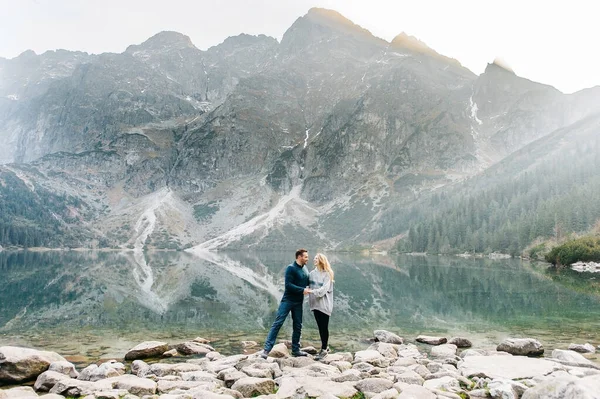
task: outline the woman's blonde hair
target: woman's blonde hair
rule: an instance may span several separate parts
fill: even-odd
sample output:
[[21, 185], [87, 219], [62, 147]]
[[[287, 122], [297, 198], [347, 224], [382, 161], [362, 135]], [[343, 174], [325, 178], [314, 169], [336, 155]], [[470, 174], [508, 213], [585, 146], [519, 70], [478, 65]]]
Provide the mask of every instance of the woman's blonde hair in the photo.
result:
[[324, 254], [318, 253], [317, 252], [316, 259], [317, 259], [316, 266], [319, 271], [327, 271], [330, 276], [331, 281], [333, 282], [334, 280], [334, 273], [329, 262], [327, 258]]

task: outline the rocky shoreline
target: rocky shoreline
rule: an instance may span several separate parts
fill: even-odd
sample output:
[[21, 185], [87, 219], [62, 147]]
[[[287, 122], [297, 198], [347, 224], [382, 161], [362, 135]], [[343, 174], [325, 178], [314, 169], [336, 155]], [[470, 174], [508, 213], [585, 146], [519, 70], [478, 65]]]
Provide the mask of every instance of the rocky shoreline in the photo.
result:
[[[150, 341], [139, 344], [121, 358], [89, 365], [79, 371], [58, 353], [11, 346], [0, 347], [0, 398], [38, 398], [53, 399], [81, 397], [87, 399], [236, 399], [256, 397], [274, 399], [344, 398], [397, 399], [451, 399], [472, 398], [577, 399], [600, 398], [600, 365], [589, 360], [583, 354], [596, 352], [592, 344], [572, 344], [566, 349], [555, 349], [547, 358], [542, 344], [533, 338], [509, 338], [498, 344], [495, 350], [471, 348], [471, 342], [465, 338], [451, 338], [420, 335], [413, 341], [432, 346], [429, 354], [390, 331], [376, 329], [370, 348], [353, 353], [349, 352], [331, 353], [319, 362], [311, 357], [290, 357], [289, 342], [278, 343], [265, 361], [254, 353], [224, 356], [215, 351], [208, 340], [200, 338], [173, 345], [164, 342]], [[258, 342], [242, 341], [243, 350], [250, 353], [260, 349]], [[316, 354], [315, 348], [307, 347], [306, 352]]]

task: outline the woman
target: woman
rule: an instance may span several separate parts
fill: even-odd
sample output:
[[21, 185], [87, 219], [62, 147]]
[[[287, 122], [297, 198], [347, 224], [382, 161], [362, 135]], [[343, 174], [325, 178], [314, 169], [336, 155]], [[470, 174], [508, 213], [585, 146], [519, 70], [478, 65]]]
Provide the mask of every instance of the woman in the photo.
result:
[[321, 340], [321, 350], [315, 358], [317, 360], [324, 358], [329, 352], [328, 344], [329, 334], [328, 326], [333, 306], [333, 295], [334, 273], [326, 256], [318, 252], [314, 259], [315, 268], [309, 275], [311, 291], [309, 295], [309, 301], [310, 309], [313, 313], [318, 327]]

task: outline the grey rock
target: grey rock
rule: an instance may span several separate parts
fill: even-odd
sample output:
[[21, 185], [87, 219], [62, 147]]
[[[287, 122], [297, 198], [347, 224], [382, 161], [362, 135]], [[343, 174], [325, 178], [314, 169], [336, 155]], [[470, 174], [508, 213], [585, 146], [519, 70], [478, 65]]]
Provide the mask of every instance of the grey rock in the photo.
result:
[[30, 387], [15, 387], [8, 389], [4, 390], [0, 390], [0, 399], [10, 399], [15, 398], [15, 399], [19, 398], [26, 399], [37, 398], [38, 396], [34, 389]]
[[398, 397], [399, 393], [396, 389], [392, 388], [391, 389], [381, 392], [371, 398], [372, 399], [395, 399]]
[[459, 348], [468, 348], [472, 347], [472, 342], [466, 338], [458, 337], [452, 337], [448, 342], [448, 344], [452, 344], [456, 345]]
[[424, 378], [420, 375], [414, 371], [410, 370], [407, 370], [407, 371], [401, 374], [396, 375], [396, 382], [401, 382], [412, 385], [423, 385], [424, 381]]
[[393, 333], [386, 330], [375, 330], [374, 333], [375, 341], [380, 342], [392, 344], [403, 344], [403, 338]]
[[497, 351], [501, 351], [509, 353], [513, 355], [528, 356], [538, 356], [544, 354], [544, 349], [542, 344], [537, 340], [530, 338], [507, 338], [497, 346]]
[[209, 353], [214, 351], [213, 347], [207, 344], [204, 344], [193, 341], [189, 341], [191, 342], [186, 342], [179, 344], [176, 348], [178, 352], [184, 355], [205, 355]]
[[584, 344], [575, 344], [573, 343], [569, 345], [568, 350], [570, 350], [581, 353], [595, 353], [595, 347], [592, 345], [588, 343]]
[[34, 389], [37, 391], [47, 392], [51, 390], [58, 381], [65, 379], [70, 379], [70, 377], [62, 373], [54, 371], [48, 370], [38, 376], [34, 385]]
[[490, 394], [492, 398], [505, 399], [519, 399], [528, 388], [528, 387], [516, 381], [504, 379], [496, 379], [488, 383], [488, 387]]
[[275, 384], [272, 379], [261, 378], [247, 377], [238, 380], [234, 383], [231, 389], [238, 391], [245, 397], [251, 397], [261, 395], [266, 395], [270, 394], [274, 392]]
[[596, 368], [600, 369], [600, 367], [584, 357], [579, 353], [569, 350], [565, 350], [555, 349], [552, 353], [552, 358], [562, 363], [570, 366], [583, 367], [589, 367]]
[[436, 399], [438, 396], [426, 388], [421, 386], [416, 385], [412, 385], [403, 389], [397, 399]]
[[439, 337], [423, 335], [419, 335], [416, 339], [417, 342], [419, 342], [431, 345], [439, 345], [447, 343], [447, 338], [443, 337]]
[[227, 369], [220, 371], [217, 377], [225, 382], [226, 387], [231, 388], [234, 383], [240, 379], [248, 377], [248, 375], [232, 367]]
[[495, 379], [526, 379], [545, 376], [555, 371], [565, 369], [562, 365], [549, 360], [525, 357], [509, 356], [470, 356], [465, 358], [458, 364], [458, 369], [463, 376], [468, 377], [485, 377]]
[[332, 377], [332, 381], [341, 383], [344, 382], [355, 382], [360, 380], [361, 378], [361, 372], [358, 370], [354, 369], [350, 369], [342, 372], [342, 374], [338, 376]]
[[67, 375], [72, 378], [77, 378], [79, 374], [73, 364], [67, 361], [62, 362], [62, 361], [58, 362], [55, 362], [51, 363], [48, 370], [53, 371], [54, 371]]
[[131, 360], [142, 359], [147, 358], [158, 357], [169, 350], [167, 343], [158, 341], [147, 341], [137, 345], [133, 348], [129, 350], [125, 356], [125, 360]]
[[356, 389], [362, 392], [379, 393], [391, 389], [393, 386], [393, 382], [389, 380], [381, 378], [369, 378], [357, 382], [354, 386]]
[[436, 358], [452, 358], [456, 356], [457, 350], [457, 346], [453, 344], [443, 344], [438, 346], [434, 346], [431, 350], [431, 355]]
[[269, 354], [269, 357], [280, 358], [290, 357], [289, 356], [289, 351], [287, 347], [284, 343], [279, 343], [281, 344], [276, 344], [272, 349]]
[[163, 358], [167, 358], [177, 356], [179, 355], [178, 351], [176, 349], [172, 349], [163, 353], [162, 356]]
[[526, 390], [521, 399], [596, 399], [600, 398], [600, 379], [594, 376], [579, 378], [568, 376], [563, 376], [559, 377], [546, 379], [534, 387]]

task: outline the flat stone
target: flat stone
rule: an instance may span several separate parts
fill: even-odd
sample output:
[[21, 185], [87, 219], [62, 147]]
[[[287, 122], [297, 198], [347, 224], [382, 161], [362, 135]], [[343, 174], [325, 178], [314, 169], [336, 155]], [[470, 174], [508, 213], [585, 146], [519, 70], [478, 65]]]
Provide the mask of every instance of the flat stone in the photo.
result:
[[4, 346], [0, 348], [0, 384], [4, 383], [13, 384], [36, 379], [41, 374], [48, 369], [51, 363], [56, 362], [66, 362], [66, 359], [54, 352], [40, 351], [33, 349], [9, 346]]
[[140, 344], [129, 350], [125, 356], [125, 360], [132, 360], [148, 358], [157, 357], [161, 356], [164, 353], [169, 350], [167, 343], [158, 341], [147, 341]]
[[203, 344], [210, 344], [211, 341], [207, 339], [200, 337], [196, 337], [191, 341]]
[[538, 356], [544, 354], [544, 349], [542, 344], [538, 340], [530, 338], [507, 338], [497, 346], [497, 351], [501, 351], [509, 353], [513, 355], [526, 356]]
[[392, 344], [403, 344], [403, 338], [393, 333], [386, 330], [375, 330], [374, 333], [375, 341], [380, 342]]
[[495, 379], [525, 379], [545, 376], [557, 370], [563, 369], [563, 366], [550, 360], [524, 357], [506, 356], [470, 356], [463, 359], [458, 365], [458, 369], [463, 376], [470, 377], [474, 376]]
[[447, 343], [447, 338], [443, 337], [439, 337], [423, 335], [419, 335], [416, 339], [417, 342], [419, 342], [431, 345], [439, 345]]

